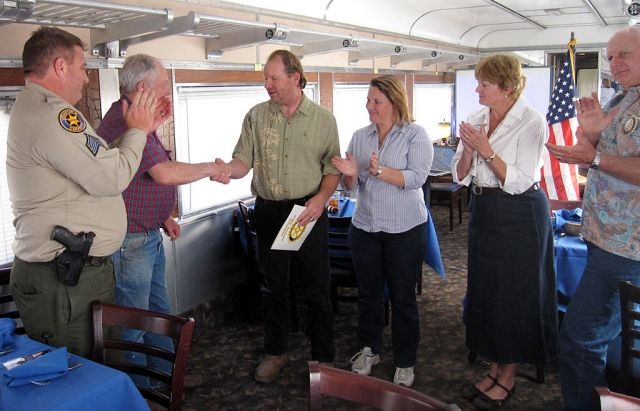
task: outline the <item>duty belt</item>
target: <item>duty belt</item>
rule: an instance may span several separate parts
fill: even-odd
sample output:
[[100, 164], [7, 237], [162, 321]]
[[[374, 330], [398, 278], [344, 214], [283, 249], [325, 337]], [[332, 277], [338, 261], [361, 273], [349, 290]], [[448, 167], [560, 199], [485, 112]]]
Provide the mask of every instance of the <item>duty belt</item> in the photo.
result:
[[[102, 264], [105, 260], [110, 257], [104, 257], [88, 256], [83, 266], [93, 266]], [[20, 259], [14, 256], [14, 258], [28, 264], [34, 264], [46, 266], [51, 267], [55, 267], [55, 260], [52, 260], [44, 262], [28, 262]]]

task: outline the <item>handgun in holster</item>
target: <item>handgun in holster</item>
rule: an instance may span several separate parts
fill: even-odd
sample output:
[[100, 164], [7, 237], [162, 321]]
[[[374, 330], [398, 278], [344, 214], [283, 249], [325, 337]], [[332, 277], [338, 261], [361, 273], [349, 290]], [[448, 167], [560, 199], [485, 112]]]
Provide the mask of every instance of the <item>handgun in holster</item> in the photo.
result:
[[55, 258], [55, 264], [58, 274], [59, 281], [63, 284], [69, 286], [76, 286], [81, 274], [95, 236], [94, 232], [81, 232], [76, 235], [64, 227], [56, 225], [51, 234], [51, 239], [63, 244], [67, 249]]

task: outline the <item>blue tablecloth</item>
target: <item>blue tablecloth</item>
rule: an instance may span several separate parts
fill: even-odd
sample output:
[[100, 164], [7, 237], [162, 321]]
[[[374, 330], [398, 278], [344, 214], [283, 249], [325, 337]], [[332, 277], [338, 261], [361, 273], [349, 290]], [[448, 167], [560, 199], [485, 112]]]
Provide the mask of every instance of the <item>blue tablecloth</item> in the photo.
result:
[[[69, 360], [69, 364], [79, 362], [83, 365], [69, 372], [63, 376], [52, 380], [46, 385], [41, 386], [30, 384], [14, 387], [7, 387], [5, 378], [0, 378], [0, 411], [115, 411], [149, 411], [149, 407], [131, 380], [129, 376], [119, 371], [71, 354]], [[14, 352], [0, 355], [0, 363], [22, 356], [47, 349], [55, 349], [23, 336], [14, 335], [16, 342], [16, 348]], [[0, 364], [0, 374], [4, 374], [8, 370]]]
[[[439, 244], [431, 215], [429, 210], [427, 207], [428, 216], [428, 220], [425, 234], [427, 247], [424, 258], [424, 262], [441, 275], [444, 280], [446, 276], [442, 260]], [[340, 198], [339, 209], [339, 213], [336, 215], [329, 214], [329, 218], [344, 217], [351, 217], [355, 210], [356, 204], [348, 198]]]
[[556, 267], [558, 298], [558, 307], [561, 311], [565, 312], [569, 301], [574, 294], [584, 271], [587, 260], [587, 244], [578, 236], [570, 236], [560, 237], [558, 231], [554, 235], [554, 248]]

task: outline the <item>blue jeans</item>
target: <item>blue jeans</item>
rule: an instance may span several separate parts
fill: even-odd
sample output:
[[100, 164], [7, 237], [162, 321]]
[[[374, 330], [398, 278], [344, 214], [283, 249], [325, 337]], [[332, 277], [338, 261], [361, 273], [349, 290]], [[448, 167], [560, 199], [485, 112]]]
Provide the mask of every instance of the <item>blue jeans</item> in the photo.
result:
[[565, 406], [564, 410], [594, 410], [594, 387], [605, 385], [604, 376], [608, 344], [621, 332], [619, 294], [619, 280], [629, 281], [636, 286], [640, 283], [640, 261], [631, 260], [605, 251], [588, 242], [588, 258], [586, 268], [575, 293], [570, 302], [563, 320], [560, 336], [560, 375], [562, 392]]
[[[128, 233], [120, 249], [112, 255], [116, 280], [116, 303], [120, 305], [154, 311], [167, 314], [171, 311], [165, 277], [165, 270], [166, 262], [163, 245], [163, 241], [160, 230], [150, 230], [145, 233]], [[143, 343], [174, 351], [173, 343], [171, 338], [138, 330], [122, 328], [122, 336], [124, 340]], [[172, 364], [165, 360], [152, 356], [147, 356], [134, 352], [127, 352], [125, 356], [126, 362], [135, 364], [148, 365], [170, 374], [172, 373]], [[150, 384], [149, 378], [131, 374], [131, 378], [137, 386], [148, 388]], [[154, 389], [158, 383], [153, 381]]]
[[361, 349], [366, 346], [371, 348], [373, 353], [381, 354], [384, 323], [384, 285], [386, 281], [392, 306], [392, 341], [394, 362], [395, 366], [404, 368], [413, 366], [416, 362], [419, 339], [419, 313], [416, 298], [416, 285], [422, 269], [422, 263], [425, 250], [425, 223], [417, 226], [403, 233], [367, 232], [351, 225], [349, 232], [349, 245], [351, 250], [358, 283], [358, 328], [356, 338], [356, 349]]

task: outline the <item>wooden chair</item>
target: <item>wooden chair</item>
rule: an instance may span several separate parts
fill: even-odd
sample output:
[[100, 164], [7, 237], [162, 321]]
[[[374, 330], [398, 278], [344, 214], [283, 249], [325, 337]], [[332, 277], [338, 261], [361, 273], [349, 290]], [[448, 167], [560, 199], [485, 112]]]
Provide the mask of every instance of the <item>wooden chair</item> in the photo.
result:
[[[458, 223], [462, 225], [462, 202], [464, 190], [464, 186], [456, 183], [430, 183], [430, 202], [429, 206], [431, 207], [435, 204], [439, 206], [444, 199], [449, 207], [450, 215], [450, 232], [454, 227], [454, 220], [455, 208], [456, 202], [458, 207]], [[437, 203], [433, 202], [437, 199]]]
[[[143, 397], [165, 407], [170, 411], [178, 411], [182, 409], [183, 386], [189, 349], [194, 327], [194, 319], [186, 318], [139, 309], [100, 303], [100, 301], [93, 301], [93, 323], [94, 345], [93, 360], [100, 363], [127, 373], [142, 375], [157, 380], [166, 384], [170, 391], [168, 396], [161, 392], [147, 388], [138, 387]], [[132, 328], [170, 337], [175, 341], [175, 353], [149, 345], [121, 340], [105, 339], [103, 333], [103, 325]], [[111, 362], [105, 359], [105, 349], [132, 351], [155, 356], [171, 362], [174, 366], [171, 375], [151, 367], [121, 362]]]
[[248, 258], [246, 259], [248, 271], [248, 277], [246, 281], [243, 285], [241, 296], [243, 300], [242, 307], [242, 315], [245, 320], [259, 319], [260, 320], [264, 319], [264, 312], [262, 307], [261, 294], [261, 287], [265, 280], [265, 272], [260, 263], [258, 251], [258, 238], [255, 229], [252, 213], [252, 209], [242, 201], [238, 201], [238, 225], [240, 237], [244, 248]]
[[572, 210], [576, 208], [583, 208], [583, 200], [555, 200], [549, 199], [549, 205], [550, 211], [566, 209], [568, 210]]
[[[255, 228], [255, 223], [252, 216], [253, 210], [242, 201], [238, 201], [240, 215], [242, 219], [242, 226], [238, 228], [243, 231], [246, 239], [246, 250], [249, 257], [250, 278], [248, 279], [247, 304], [244, 304], [248, 310], [251, 310], [251, 305], [256, 302], [261, 303], [261, 286], [265, 280], [266, 274], [260, 262], [258, 248], [258, 237]], [[297, 290], [299, 277], [297, 274], [295, 264], [292, 264], [290, 271], [290, 306], [291, 332], [295, 333], [299, 331], [299, 317], [297, 305]]]
[[[348, 302], [357, 302], [358, 298], [357, 294], [353, 295], [344, 295], [339, 293], [339, 288], [355, 288], [357, 291], [358, 285], [355, 270], [351, 253], [348, 242], [348, 232], [351, 221], [351, 217], [329, 217], [329, 250], [331, 270], [331, 289], [330, 293], [332, 306], [334, 313], [338, 313], [339, 301]], [[385, 311], [385, 325], [389, 325], [389, 300], [387, 295], [384, 303]]]
[[612, 387], [622, 394], [640, 396], [640, 328], [636, 325], [640, 318], [640, 308], [636, 305], [640, 303], [640, 287], [635, 286], [628, 282], [619, 281], [619, 292], [621, 315], [621, 333], [618, 338], [610, 343], [607, 358], [607, 377], [612, 380]]
[[12, 266], [7, 266], [0, 267], [0, 318], [11, 318], [16, 320], [18, 324], [14, 331], [14, 333], [23, 335], [26, 334], [25, 328], [22, 326], [19, 313], [9, 289], [10, 277]]
[[596, 403], [600, 406], [596, 410], [605, 411], [640, 411], [640, 399], [638, 398], [612, 392], [607, 387], [595, 387], [595, 395], [597, 400]]
[[260, 266], [258, 254], [258, 240], [252, 216], [251, 215], [252, 211], [243, 201], [238, 201], [239, 211], [242, 224], [238, 227], [244, 234], [246, 241], [246, 252], [250, 258], [249, 261], [252, 269], [256, 271], [264, 273], [261, 266]]
[[449, 405], [423, 393], [390, 382], [340, 369], [322, 366], [317, 361], [308, 362], [310, 379], [309, 406], [309, 411], [322, 411], [322, 395], [339, 398], [385, 411], [416, 411], [439, 410], [453, 411], [461, 409], [455, 404]]
[[[434, 204], [435, 199], [438, 205], [443, 201], [447, 202], [443, 205], [448, 205], [450, 210], [450, 230], [454, 229], [454, 222], [455, 204], [458, 203], [459, 224], [462, 224], [462, 202], [464, 190], [464, 186], [454, 183], [450, 175], [445, 179], [439, 177], [430, 182], [430, 176], [423, 187], [425, 190], [425, 202], [431, 208]], [[451, 164], [456, 151], [456, 147], [434, 145], [434, 156], [430, 172], [451, 172]], [[427, 190], [431, 193], [427, 196]], [[428, 189], [424, 188], [428, 185]]]

